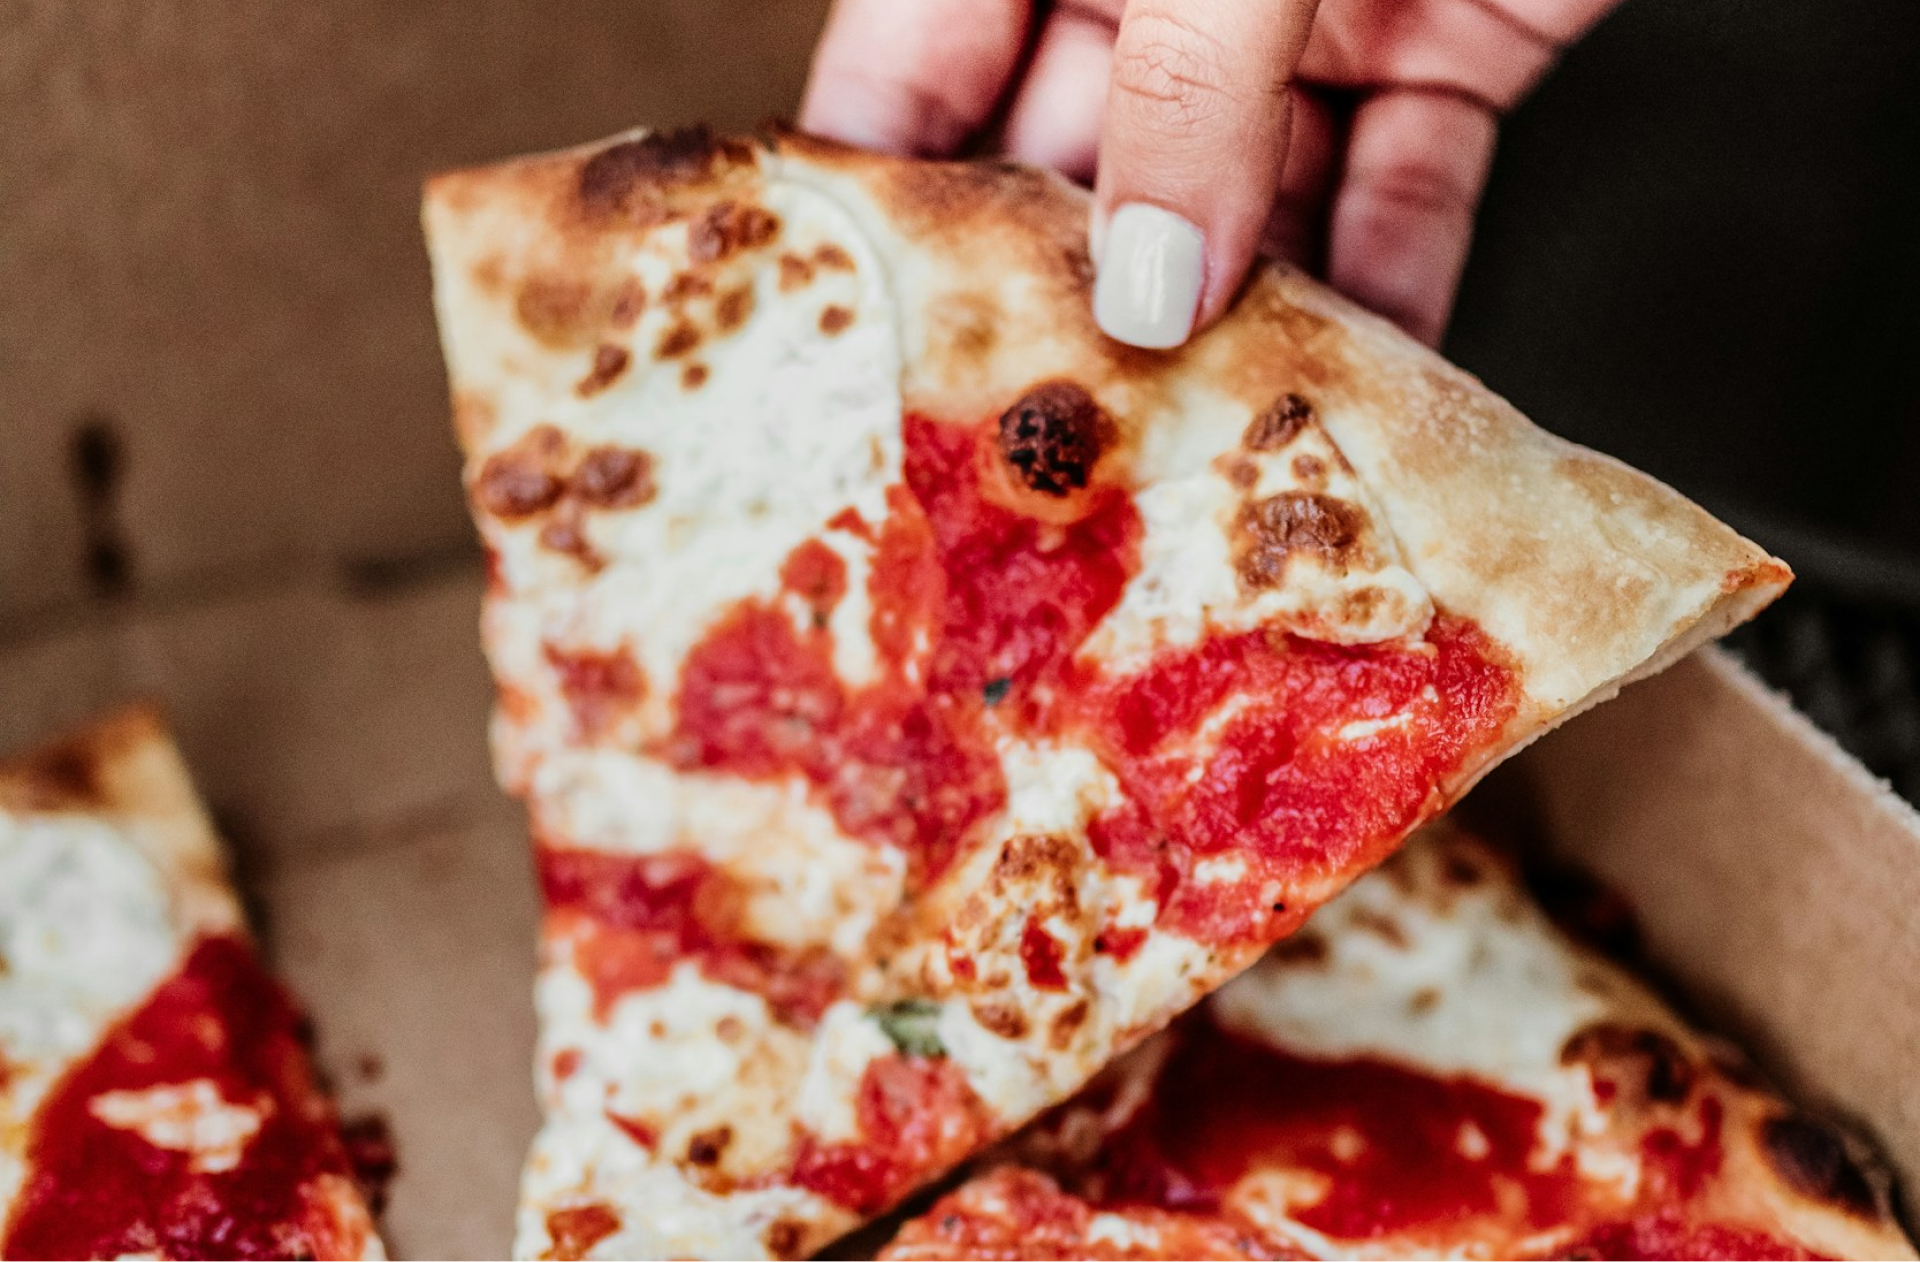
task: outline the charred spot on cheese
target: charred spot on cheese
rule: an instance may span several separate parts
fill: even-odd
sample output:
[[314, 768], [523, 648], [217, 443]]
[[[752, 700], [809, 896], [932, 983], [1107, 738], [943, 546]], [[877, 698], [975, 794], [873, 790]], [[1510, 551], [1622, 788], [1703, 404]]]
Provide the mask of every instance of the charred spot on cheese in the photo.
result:
[[598, 1202], [558, 1208], [547, 1213], [546, 1225], [551, 1247], [542, 1257], [558, 1262], [576, 1262], [587, 1257], [589, 1252], [596, 1244], [619, 1231], [622, 1224], [620, 1216], [611, 1206]]
[[1277, 587], [1283, 580], [1288, 558], [1297, 553], [1317, 555], [1335, 569], [1344, 570], [1349, 552], [1356, 546], [1367, 524], [1363, 512], [1352, 504], [1324, 494], [1288, 491], [1247, 505], [1239, 512], [1236, 566], [1242, 584], [1256, 590]]
[[594, 290], [583, 281], [535, 274], [522, 281], [515, 295], [515, 316], [522, 329], [539, 342], [552, 347], [562, 348], [574, 345], [589, 333], [593, 320]]
[[688, 255], [697, 263], [717, 262], [742, 251], [758, 247], [772, 240], [778, 233], [781, 225], [778, 217], [764, 208], [748, 203], [725, 200], [714, 204], [690, 226], [688, 232]]
[[708, 277], [696, 272], [689, 271], [676, 274], [662, 291], [661, 301], [668, 306], [677, 308], [696, 298], [710, 296], [714, 289], [713, 283]]
[[474, 484], [474, 500], [488, 513], [504, 521], [517, 521], [544, 511], [559, 500], [566, 486], [555, 465], [565, 443], [564, 437], [555, 426], [543, 424], [533, 428], [512, 445], [492, 454], [483, 464]]
[[1004, 677], [988, 680], [982, 690], [982, 699], [984, 704], [989, 707], [995, 706], [1005, 699], [1011, 687], [1011, 680]]
[[691, 352], [699, 346], [702, 339], [699, 329], [688, 321], [680, 320], [663, 332], [655, 347], [654, 354], [656, 359], [665, 360], [676, 358]]
[[875, 1021], [902, 1055], [911, 1057], [946, 1056], [947, 1050], [938, 1033], [937, 1025], [941, 1010], [939, 1003], [923, 997], [911, 997], [871, 1011]]
[[1026, 1015], [1014, 1003], [999, 999], [976, 999], [969, 1002], [969, 1008], [976, 1022], [983, 1028], [1004, 1039], [1017, 1041], [1026, 1037], [1030, 1028]]
[[1770, 1162], [1788, 1184], [1806, 1197], [1827, 1203], [1864, 1218], [1877, 1213], [1877, 1202], [1869, 1181], [1850, 1156], [1843, 1138], [1832, 1127], [1806, 1114], [1792, 1113], [1768, 1118], [1761, 1130], [1761, 1146]]
[[1000, 416], [998, 438], [1001, 455], [1023, 486], [1047, 496], [1063, 497], [1088, 485], [1091, 472], [1113, 437], [1113, 422], [1084, 388], [1069, 381], [1051, 381], [1034, 388]]
[[1084, 1025], [1091, 1011], [1090, 1005], [1084, 998], [1073, 1003], [1059, 1013], [1054, 1019], [1048, 1034], [1049, 1047], [1057, 1051], [1064, 1051], [1070, 1046], [1074, 1037]]
[[593, 218], [628, 217], [640, 200], [635, 194], [699, 181], [714, 173], [717, 166], [752, 162], [752, 151], [740, 143], [716, 138], [705, 125], [681, 129], [662, 131], [612, 145], [591, 156], [582, 166], [577, 183], [577, 199], [582, 210]]
[[[20, 779], [26, 791], [19, 807], [30, 810], [50, 810], [95, 807], [105, 802], [105, 786], [101, 779], [101, 760], [95, 748], [83, 741], [69, 741], [41, 749], [26, 757]], [[7, 974], [6, 958], [0, 954], [0, 978]], [[4, 1081], [4, 1073], [0, 1071], [0, 1081]]]
[[642, 450], [607, 445], [594, 448], [587, 452], [574, 472], [570, 484], [572, 492], [586, 505], [601, 509], [620, 509], [641, 506], [651, 501], [656, 493], [651, 456]]
[[1260, 476], [1260, 468], [1256, 462], [1242, 454], [1233, 454], [1216, 461], [1216, 466], [1223, 474], [1231, 486], [1243, 491], [1251, 490], [1258, 483]]
[[645, 309], [646, 294], [638, 278], [626, 277], [616, 286], [608, 316], [609, 327], [618, 330], [630, 329]]
[[715, 304], [714, 315], [716, 325], [722, 332], [731, 332], [743, 325], [754, 308], [754, 294], [751, 286], [741, 286], [722, 294]]
[[1291, 469], [1295, 478], [1310, 490], [1323, 490], [1327, 484], [1328, 470], [1324, 462], [1317, 456], [1304, 453], [1295, 457], [1291, 463]]
[[590, 572], [596, 573], [605, 567], [606, 559], [594, 547], [586, 535], [584, 517], [578, 504], [568, 500], [541, 528], [537, 537], [539, 544], [547, 550], [573, 559]]
[[575, 386], [576, 393], [582, 397], [589, 397], [605, 389], [616, 381], [626, 371], [631, 359], [630, 351], [618, 345], [604, 343], [597, 347], [589, 373]]
[[1254, 418], [1243, 435], [1242, 445], [1252, 452], [1268, 452], [1278, 450], [1290, 443], [1315, 417], [1314, 409], [1306, 399], [1295, 393], [1287, 393]]
[[793, 253], [783, 253], [778, 260], [778, 288], [783, 293], [789, 293], [804, 287], [814, 279], [814, 265], [806, 259]]
[[680, 382], [683, 389], [690, 390], [697, 389], [704, 384], [709, 375], [709, 370], [703, 363], [692, 362], [685, 365], [681, 370]]
[[779, 1219], [769, 1226], [764, 1236], [764, 1242], [769, 1252], [774, 1258], [785, 1259], [799, 1256], [806, 1237], [806, 1228], [804, 1224], [790, 1219]]
[[557, 675], [560, 691], [572, 713], [579, 738], [592, 743], [613, 732], [620, 720], [632, 712], [646, 696], [646, 675], [631, 652], [623, 646], [610, 651], [564, 650], [548, 644], [544, 656]]
[[855, 270], [855, 261], [843, 247], [828, 241], [815, 248], [811, 261], [816, 267], [850, 272]]
[[1697, 1077], [1693, 1063], [1674, 1040], [1660, 1031], [1603, 1022], [1588, 1026], [1576, 1032], [1560, 1050], [1562, 1064], [1587, 1066], [1597, 1098], [1633, 1108], [1651, 1104], [1675, 1105], [1686, 1101]]
[[684, 1159], [690, 1164], [698, 1166], [713, 1166], [719, 1162], [733, 1139], [733, 1132], [730, 1126], [724, 1125], [694, 1134], [689, 1140]]
[[853, 314], [848, 308], [838, 305], [828, 305], [821, 311], [818, 321], [818, 326], [821, 332], [829, 336], [835, 336], [850, 326], [853, 320]]

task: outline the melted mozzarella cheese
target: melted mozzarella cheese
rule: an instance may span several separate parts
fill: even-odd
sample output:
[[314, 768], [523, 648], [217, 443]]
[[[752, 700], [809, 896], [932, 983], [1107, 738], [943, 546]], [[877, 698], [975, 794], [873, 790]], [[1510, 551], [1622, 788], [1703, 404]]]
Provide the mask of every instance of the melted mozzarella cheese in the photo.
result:
[[827, 945], [844, 956], [859, 951], [882, 912], [900, 903], [907, 866], [901, 851], [850, 839], [797, 777], [768, 783], [672, 770], [660, 762], [617, 751], [592, 749], [562, 753], [542, 761], [533, 782], [538, 831], [544, 836], [613, 853], [646, 854], [687, 850], [736, 875], [748, 893], [741, 930], [757, 940], [794, 946]]
[[1600, 1133], [1606, 1125], [1585, 1066], [1562, 1064], [1561, 1050], [1576, 1033], [1627, 1003], [1626, 992], [1595, 971], [1509, 879], [1488, 871], [1470, 885], [1448, 880], [1444, 846], [1414, 843], [1387, 870], [1367, 877], [1318, 912], [1303, 934], [1325, 953], [1276, 952], [1219, 991], [1210, 1002], [1220, 1023], [1300, 1055], [1326, 1058], [1381, 1057], [1439, 1075], [1465, 1075], [1543, 1103], [1540, 1140], [1548, 1156], [1574, 1147], [1581, 1161], [1599, 1160], [1589, 1177], [1631, 1178], [1634, 1172], [1576, 1147], [1579, 1136]]
[[[653, 349], [674, 322], [687, 318], [704, 328], [705, 307], [651, 302], [622, 345], [635, 366], [610, 387], [583, 399], [573, 389], [507, 403], [494, 439], [504, 449], [538, 424], [554, 424], [581, 446], [608, 445], [648, 453], [657, 495], [641, 507], [587, 514], [584, 535], [607, 564], [594, 575], [541, 544], [539, 525], [482, 522], [510, 592], [488, 614], [489, 650], [500, 678], [544, 703], [535, 721], [500, 723], [496, 736], [504, 776], [516, 784], [539, 758], [566, 745], [569, 731], [547, 648], [632, 651], [649, 682], [642, 729], [664, 731], [673, 683], [687, 654], [723, 613], [745, 598], [775, 599], [784, 558], [803, 540], [819, 536], [848, 563], [848, 593], [832, 616], [837, 666], [850, 681], [871, 676], [874, 658], [866, 615], [867, 544], [824, 523], [849, 507], [874, 524], [887, 514], [886, 489], [901, 479], [899, 364], [892, 303], [879, 263], [833, 204], [817, 194], [776, 187], [766, 203], [784, 221], [779, 249], [800, 254], [832, 241], [853, 256], [854, 268], [821, 268], [799, 298], [779, 293], [778, 269], [763, 266], [715, 283], [751, 285], [753, 315], [734, 331], [712, 330], [690, 357], [709, 369], [702, 385], [684, 386], [682, 358], [655, 363]], [[662, 293], [685, 260], [684, 229], [657, 233], [638, 247], [628, 264], [650, 294]], [[851, 314], [846, 326], [831, 335], [820, 324], [829, 306]]]
[[194, 1172], [215, 1173], [235, 1169], [272, 1108], [270, 1098], [250, 1104], [226, 1100], [216, 1082], [202, 1077], [182, 1083], [101, 1093], [87, 1105], [92, 1115], [110, 1127], [134, 1132], [154, 1147], [190, 1154], [190, 1167]]
[[[1134, 472], [1141, 485], [1134, 498], [1143, 526], [1139, 571], [1129, 580], [1121, 600], [1082, 649], [1085, 656], [1109, 663], [1128, 663], [1167, 645], [1191, 645], [1210, 632], [1232, 633], [1275, 625], [1311, 638], [1344, 643], [1368, 643], [1420, 634], [1432, 616], [1431, 597], [1400, 559], [1399, 550], [1350, 468], [1318, 425], [1310, 425], [1279, 451], [1239, 453], [1258, 475], [1249, 491], [1238, 490], [1220, 464], [1220, 454], [1235, 452], [1248, 418], [1209, 399], [1190, 400], [1179, 426], [1148, 426]], [[1234, 564], [1233, 541], [1242, 507], [1251, 501], [1304, 490], [1323, 493], [1354, 506], [1371, 520], [1369, 557], [1337, 566], [1309, 552], [1289, 556], [1279, 585], [1250, 593]], [[1316, 461], [1318, 473], [1309, 480], [1295, 466], [1301, 455]]]
[[134, 1004], [177, 965], [184, 944], [159, 875], [138, 848], [103, 821], [63, 814], [0, 817], [0, 971], [0, 1063], [7, 1071], [0, 1081], [0, 1208], [11, 1201], [25, 1172], [22, 1163], [29, 1118], [66, 1067], [90, 1049], [113, 1018]]
[[[989, 981], [987, 1004], [1019, 1015], [1025, 1031], [1015, 1036], [985, 1025], [965, 988], [943, 1001], [936, 1028], [949, 1056], [965, 1069], [975, 1093], [1001, 1118], [1023, 1118], [1070, 1092], [1100, 1067], [1117, 1047], [1163, 1015], [1169, 996], [1189, 998], [1197, 994], [1193, 981], [1212, 959], [1210, 951], [1189, 939], [1156, 932], [1126, 961], [1090, 951], [1092, 937], [1102, 925], [1151, 926], [1159, 909], [1136, 876], [1112, 873], [1094, 859], [1086, 839], [1088, 819], [1120, 798], [1118, 782], [1088, 751], [1061, 745], [1004, 741], [999, 752], [1008, 784], [1008, 808], [997, 841], [974, 858], [980, 872], [961, 884], [981, 891], [948, 931], [947, 940], [972, 961], [974, 975]], [[1035, 922], [1061, 945], [1064, 989], [1041, 987], [1028, 976], [1023, 950], [1028, 925]], [[988, 873], [1008, 848], [1031, 836], [1053, 838], [1047, 866], [1021, 870], [1017, 877]], [[940, 989], [953, 983], [944, 945], [924, 955], [922, 967]]]
[[620, 1228], [593, 1244], [585, 1256], [593, 1258], [766, 1257], [765, 1235], [782, 1220], [809, 1222], [833, 1216], [835, 1210], [814, 1194], [783, 1186], [715, 1193], [698, 1186], [672, 1166], [655, 1163], [621, 1136], [606, 1118], [583, 1117], [564, 1126], [550, 1125], [538, 1136], [524, 1176], [514, 1251], [518, 1258], [550, 1257], [549, 1213], [580, 1205], [604, 1205], [617, 1211]]

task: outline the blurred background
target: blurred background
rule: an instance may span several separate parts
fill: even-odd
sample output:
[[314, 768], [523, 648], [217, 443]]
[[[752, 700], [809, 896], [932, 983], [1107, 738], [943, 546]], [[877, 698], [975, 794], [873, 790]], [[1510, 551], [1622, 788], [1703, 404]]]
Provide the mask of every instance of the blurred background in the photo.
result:
[[[598, 136], [637, 122], [748, 125], [794, 107], [824, 0], [346, 0], [298, 6], [203, 0], [189, 8], [120, 0], [8, 0], [0, 20], [0, 518], [0, 653], [120, 616], [306, 583], [362, 595], [473, 564], [476, 549], [461, 506], [415, 209], [418, 180], [431, 169]], [[1506, 129], [1449, 351], [1546, 426], [1651, 469], [1787, 557], [1804, 576], [1786, 611], [1741, 637], [1741, 648], [1876, 768], [1920, 796], [1920, 710], [1914, 698], [1920, 583], [1920, 78], [1920, 6], [1904, 0], [1630, 0], [1571, 55]]]

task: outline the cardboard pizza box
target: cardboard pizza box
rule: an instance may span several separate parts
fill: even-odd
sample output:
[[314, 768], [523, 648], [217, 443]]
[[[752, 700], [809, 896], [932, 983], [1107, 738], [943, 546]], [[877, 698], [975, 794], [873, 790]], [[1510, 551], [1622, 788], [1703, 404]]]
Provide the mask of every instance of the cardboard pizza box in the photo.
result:
[[[20, 4], [0, 28], [0, 462], [0, 751], [20, 748], [133, 696], [161, 702], [233, 847], [238, 873], [271, 958], [315, 1013], [320, 1057], [350, 1117], [378, 1113], [396, 1132], [400, 1164], [383, 1227], [397, 1256], [490, 1257], [507, 1248], [518, 1168], [536, 1120], [531, 1078], [534, 897], [524, 815], [492, 785], [484, 742], [491, 687], [478, 649], [479, 557], [461, 502], [417, 222], [417, 183], [427, 170], [606, 134], [637, 119], [742, 126], [791, 109], [826, 0], [643, 0], [621, 5], [535, 0], [340, 0], [301, 9], [207, 0], [189, 16], [133, 0], [82, 5]], [[1638, 909], [1655, 963], [1699, 1013], [1746, 1045], [1802, 1102], [1851, 1118], [1874, 1136], [1901, 1176], [1911, 1216], [1920, 1201], [1920, 820], [1722, 654], [1703, 652], [1532, 748], [1475, 794], [1531, 821], [1539, 838], [1618, 886]]]

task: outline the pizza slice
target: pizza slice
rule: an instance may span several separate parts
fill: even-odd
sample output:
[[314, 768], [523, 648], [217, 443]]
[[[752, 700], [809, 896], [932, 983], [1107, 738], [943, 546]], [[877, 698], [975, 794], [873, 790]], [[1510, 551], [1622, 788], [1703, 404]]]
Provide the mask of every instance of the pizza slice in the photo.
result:
[[803, 1255], [1075, 1090], [1106, 1062], [1234, 974], [1504, 757], [1550, 726], [1755, 612], [1789, 581], [1786, 568], [1650, 478], [1543, 434], [1469, 377], [1295, 271], [1260, 270], [1225, 321], [1177, 353], [1144, 352], [1104, 340], [1090, 319], [1085, 195], [1056, 177], [1013, 165], [896, 161], [789, 134], [731, 141], [692, 131], [648, 134], [434, 179], [424, 209], [467, 484], [491, 565], [482, 634], [500, 692], [493, 737], [502, 782], [528, 802], [545, 902], [539, 1080], [547, 1120], [528, 1165], [517, 1248], [528, 1255]]
[[255, 959], [219, 847], [175, 749], [152, 712], [131, 708], [46, 749], [0, 764], [0, 1258], [358, 1258], [383, 1256], [328, 1101], [312, 1079], [297, 1006]]
[[1780, 1100], [1732, 1049], [1689, 1028], [1620, 965], [1572, 941], [1533, 903], [1504, 856], [1443, 821], [1323, 910], [1300, 932], [1008, 1145], [1007, 1157], [906, 1225], [881, 1256], [902, 1261], [944, 1258], [1914, 1258], [1889, 1209], [1885, 1185], [1851, 1139]]

